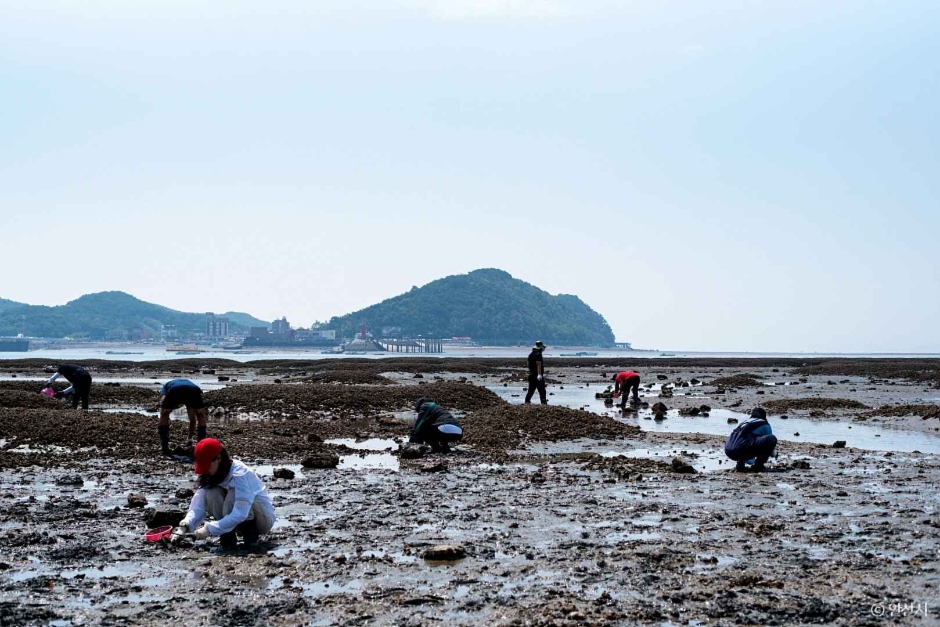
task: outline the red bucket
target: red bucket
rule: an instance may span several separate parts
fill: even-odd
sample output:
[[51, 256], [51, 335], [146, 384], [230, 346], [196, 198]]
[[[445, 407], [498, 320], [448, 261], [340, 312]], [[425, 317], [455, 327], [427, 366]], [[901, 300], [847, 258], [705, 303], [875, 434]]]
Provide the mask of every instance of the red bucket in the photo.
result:
[[148, 530], [145, 535], [145, 539], [150, 542], [158, 542], [164, 539], [169, 539], [172, 534], [173, 528], [172, 526], [167, 525]]

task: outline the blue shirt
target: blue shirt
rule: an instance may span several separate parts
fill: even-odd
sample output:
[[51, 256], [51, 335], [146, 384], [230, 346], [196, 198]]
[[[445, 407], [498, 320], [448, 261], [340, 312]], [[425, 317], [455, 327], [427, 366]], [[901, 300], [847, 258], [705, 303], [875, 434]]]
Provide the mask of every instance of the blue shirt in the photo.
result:
[[174, 389], [189, 388], [193, 388], [197, 390], [201, 390], [198, 386], [190, 380], [182, 378], [176, 378], [167, 382], [161, 386], [159, 394], [162, 396], [166, 396], [168, 392]]

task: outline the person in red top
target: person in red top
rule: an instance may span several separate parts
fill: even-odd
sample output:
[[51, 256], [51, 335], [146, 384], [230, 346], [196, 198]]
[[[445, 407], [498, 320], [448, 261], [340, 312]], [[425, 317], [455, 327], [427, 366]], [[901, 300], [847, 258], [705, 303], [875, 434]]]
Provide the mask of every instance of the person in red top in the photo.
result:
[[638, 391], [640, 383], [640, 377], [638, 373], [631, 371], [624, 371], [614, 375], [615, 386], [614, 391], [620, 393], [622, 399], [619, 405], [621, 409], [625, 408], [629, 393], [632, 392], [632, 401], [634, 404], [639, 403]]

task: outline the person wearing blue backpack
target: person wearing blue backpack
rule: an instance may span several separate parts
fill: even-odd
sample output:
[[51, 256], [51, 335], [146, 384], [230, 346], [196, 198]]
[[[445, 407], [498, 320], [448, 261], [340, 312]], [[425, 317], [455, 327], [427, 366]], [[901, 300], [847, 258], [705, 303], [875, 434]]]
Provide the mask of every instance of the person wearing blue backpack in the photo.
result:
[[771, 426], [768, 421], [766, 412], [763, 408], [757, 407], [752, 410], [750, 418], [736, 427], [730, 435], [725, 447], [725, 453], [731, 459], [737, 462], [735, 471], [742, 472], [746, 471], [746, 463], [753, 459], [753, 471], [758, 472], [764, 471], [766, 462], [773, 453], [777, 443], [777, 438], [773, 435]]

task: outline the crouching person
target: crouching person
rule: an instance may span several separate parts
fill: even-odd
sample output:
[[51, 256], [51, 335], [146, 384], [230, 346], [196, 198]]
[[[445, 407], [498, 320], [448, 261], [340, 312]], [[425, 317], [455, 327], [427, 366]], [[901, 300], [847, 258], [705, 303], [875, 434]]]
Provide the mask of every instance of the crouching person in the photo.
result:
[[411, 433], [410, 439], [411, 443], [425, 443], [430, 445], [433, 452], [450, 452], [449, 443], [456, 442], [462, 439], [463, 432], [459, 423], [451, 414], [435, 403], [421, 397], [416, 402], [415, 408], [418, 413], [416, 421]]
[[[245, 545], [252, 545], [263, 535], [270, 531], [276, 519], [272, 502], [262, 482], [250, 469], [241, 462], [230, 458], [227, 451], [217, 439], [207, 438], [200, 441], [195, 448], [195, 472], [198, 476], [197, 490], [191, 502], [188, 512], [173, 535], [179, 540], [188, 533], [199, 540], [217, 536], [224, 548], [235, 548], [238, 534], [243, 538]], [[208, 517], [213, 520], [205, 522]]]
[[766, 462], [773, 453], [777, 443], [777, 439], [773, 434], [764, 409], [758, 407], [753, 409], [750, 418], [736, 427], [730, 435], [725, 447], [726, 456], [737, 462], [736, 470], [740, 472], [746, 470], [745, 462], [754, 458], [753, 470], [759, 472], [763, 470]]

